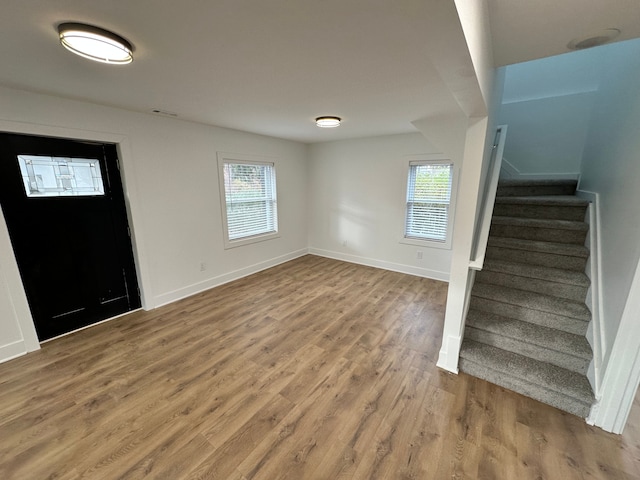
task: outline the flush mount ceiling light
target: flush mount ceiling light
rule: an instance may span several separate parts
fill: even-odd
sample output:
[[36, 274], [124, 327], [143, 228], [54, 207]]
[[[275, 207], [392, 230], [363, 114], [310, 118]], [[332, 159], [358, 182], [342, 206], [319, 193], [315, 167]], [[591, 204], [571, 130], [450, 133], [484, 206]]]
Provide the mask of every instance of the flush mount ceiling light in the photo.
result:
[[127, 64], [133, 62], [133, 47], [127, 40], [109, 31], [94, 26], [77, 23], [63, 23], [58, 26], [59, 37], [61, 44], [68, 50], [87, 59], [110, 64]]
[[620, 35], [621, 31], [615, 28], [609, 28], [585, 36], [573, 39], [568, 43], [567, 47], [572, 50], [580, 50], [599, 46], [608, 43]]
[[317, 126], [323, 128], [334, 128], [340, 126], [341, 121], [341, 117], [331, 116], [322, 116], [315, 119]]

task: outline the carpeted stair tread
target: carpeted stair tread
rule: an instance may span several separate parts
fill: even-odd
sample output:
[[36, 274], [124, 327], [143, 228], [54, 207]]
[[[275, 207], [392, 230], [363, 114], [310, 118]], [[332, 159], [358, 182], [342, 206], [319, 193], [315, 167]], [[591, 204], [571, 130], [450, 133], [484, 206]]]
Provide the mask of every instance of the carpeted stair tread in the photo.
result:
[[488, 367], [505, 374], [532, 381], [542, 380], [537, 383], [577, 399], [587, 402], [591, 405], [593, 398], [593, 393], [590, 384], [585, 376], [552, 365], [499, 349], [494, 347], [469, 340], [464, 340], [461, 350], [461, 356], [466, 359], [478, 362], [486, 362]]
[[535, 360], [540, 361], [584, 375], [587, 373], [590, 363], [590, 359], [574, 356], [569, 353], [543, 347], [526, 341], [526, 340], [500, 335], [487, 330], [478, 329], [473, 326], [467, 326], [465, 329], [465, 339], [492, 346], [503, 350], [521, 355]]
[[585, 376], [568, 370], [467, 339], [462, 344], [460, 355], [460, 367], [462, 371], [510, 389], [555, 407], [584, 418], [588, 415], [590, 407], [595, 399], [588, 381]]
[[582, 319], [560, 315], [559, 314], [526, 308], [519, 305], [515, 305], [477, 296], [472, 294], [470, 302], [470, 308], [476, 310], [519, 320], [583, 336], [586, 334], [588, 327], [588, 322]]
[[517, 238], [538, 241], [549, 241], [559, 243], [583, 245], [588, 231], [588, 224], [582, 221], [555, 219], [549, 219], [533, 218], [513, 216], [496, 216], [494, 213], [490, 229], [489, 236], [500, 237]]
[[570, 186], [576, 189], [577, 185], [577, 180], [559, 179], [527, 179], [523, 180], [517, 179], [499, 179], [498, 187], [532, 186]]
[[588, 287], [590, 284], [590, 280], [584, 273], [575, 271], [570, 271], [563, 269], [521, 263], [496, 260], [485, 260], [483, 270], [505, 273], [518, 276], [550, 281], [550, 282], [561, 283], [583, 287]]
[[574, 271], [585, 271], [587, 258], [583, 257], [553, 254], [502, 247], [490, 246], [486, 249], [486, 260], [501, 260], [520, 263], [558, 268], [563, 268]]
[[552, 296], [501, 286], [481, 283], [477, 283], [472, 290], [472, 296], [484, 298], [533, 310], [551, 313], [562, 316], [575, 318], [587, 322], [591, 319], [591, 313], [584, 303], [563, 299]]
[[570, 195], [545, 195], [543, 196], [520, 196], [496, 197], [493, 212], [494, 216], [557, 220], [576, 221], [583, 222], [589, 202], [583, 199]]
[[552, 195], [574, 195], [577, 185], [577, 180], [572, 180], [501, 180], [498, 184], [496, 195], [497, 197], [512, 196], [529, 196]]
[[569, 333], [552, 328], [537, 325], [480, 311], [470, 310], [467, 319], [467, 326], [519, 340], [525, 339], [530, 343], [547, 349], [562, 352], [580, 358], [590, 360], [592, 356], [592, 351], [587, 339], [583, 336]]
[[[469, 322], [465, 328], [465, 339], [488, 345], [566, 369], [583, 375], [587, 373], [591, 359], [583, 355], [579, 355], [575, 353], [583, 353], [583, 343], [587, 341], [584, 336], [564, 334], [570, 336], [562, 343], [557, 342], [553, 348], [539, 344], [544, 340], [545, 334], [548, 338], [552, 333], [536, 332], [532, 329], [538, 326], [524, 322], [520, 322], [516, 320], [506, 319], [504, 335], [495, 323], [484, 325], [480, 322], [474, 324]], [[554, 329], [545, 329], [545, 327], [537, 327], [546, 330], [559, 331]], [[525, 326], [520, 329], [517, 322]], [[531, 339], [521, 335], [531, 335]]]
[[[496, 285], [534, 292], [541, 294], [548, 295], [573, 301], [583, 302], [586, 297], [588, 286], [575, 285], [570, 283], [560, 283], [552, 280], [535, 278], [516, 273], [504, 273], [500, 271], [488, 269], [485, 262], [485, 268], [476, 273], [475, 282], [487, 284]], [[580, 272], [574, 270], [573, 272], [580, 275]]]
[[556, 220], [540, 219], [517, 217], [493, 216], [492, 221], [492, 225], [506, 225], [520, 227], [542, 228], [549, 229], [567, 230], [584, 232], [588, 231], [589, 227], [585, 222], [562, 220]]
[[537, 205], [552, 206], [588, 207], [590, 201], [571, 195], [542, 195], [540, 196], [521, 196], [495, 197], [495, 204]]
[[503, 237], [492, 237], [490, 236], [488, 240], [488, 246], [507, 248], [511, 249], [568, 256], [584, 258], [589, 258], [589, 252], [587, 248], [581, 245], [531, 240]]

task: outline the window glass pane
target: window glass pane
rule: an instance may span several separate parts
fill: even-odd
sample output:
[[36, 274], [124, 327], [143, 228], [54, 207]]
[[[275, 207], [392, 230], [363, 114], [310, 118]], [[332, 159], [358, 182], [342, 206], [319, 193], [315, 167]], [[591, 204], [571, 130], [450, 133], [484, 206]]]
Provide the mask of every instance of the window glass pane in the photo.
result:
[[90, 159], [25, 155], [19, 155], [18, 160], [26, 194], [29, 197], [89, 196], [104, 195], [104, 186], [100, 166], [98, 159]]
[[273, 165], [269, 164], [224, 163], [224, 182], [226, 206], [228, 239], [233, 240], [269, 233], [277, 232], [277, 213], [275, 179], [275, 171]]
[[428, 164], [411, 164], [408, 179], [405, 230], [405, 237], [441, 242], [446, 242], [449, 213], [449, 206], [451, 198], [452, 170], [452, 164]]

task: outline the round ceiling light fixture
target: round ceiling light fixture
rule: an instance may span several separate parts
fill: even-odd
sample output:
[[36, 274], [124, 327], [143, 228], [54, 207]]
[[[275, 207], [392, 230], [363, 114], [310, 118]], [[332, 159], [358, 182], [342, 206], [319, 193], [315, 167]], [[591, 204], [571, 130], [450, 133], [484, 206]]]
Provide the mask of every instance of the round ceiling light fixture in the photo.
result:
[[619, 29], [613, 28], [609, 28], [581, 37], [575, 38], [568, 43], [567, 47], [572, 50], [582, 50], [606, 44], [619, 36], [621, 32]]
[[114, 33], [95, 26], [77, 23], [61, 23], [58, 28], [60, 43], [68, 50], [78, 55], [88, 59], [104, 63], [121, 65], [133, 62], [133, 47], [127, 40]]
[[341, 118], [334, 116], [322, 116], [315, 119], [317, 126], [321, 128], [334, 128], [340, 126], [341, 122]]

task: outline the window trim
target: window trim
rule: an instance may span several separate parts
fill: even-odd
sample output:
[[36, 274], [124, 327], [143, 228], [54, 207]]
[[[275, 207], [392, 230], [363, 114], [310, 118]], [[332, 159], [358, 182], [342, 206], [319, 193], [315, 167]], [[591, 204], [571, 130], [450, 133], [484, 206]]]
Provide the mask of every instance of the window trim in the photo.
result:
[[[399, 242], [404, 244], [432, 248], [446, 249], [450, 251], [452, 244], [453, 230], [455, 211], [457, 193], [458, 171], [457, 163], [442, 154], [422, 154], [420, 155], [409, 155], [405, 156], [406, 167], [404, 179], [404, 194], [402, 232]], [[440, 164], [451, 165], [451, 189], [445, 241], [441, 242], [432, 240], [415, 238], [406, 236], [409, 176], [412, 165], [424, 165], [426, 164]]]
[[[225, 249], [229, 249], [241, 246], [265, 241], [280, 237], [279, 218], [277, 206], [278, 202], [277, 175], [277, 159], [271, 157], [221, 152], [217, 152], [218, 172], [222, 226], [223, 240]], [[276, 231], [230, 240], [229, 237], [227, 211], [226, 194], [224, 176], [224, 165], [227, 163], [257, 165], [268, 165], [273, 168], [276, 212], [275, 218], [277, 227]]]

